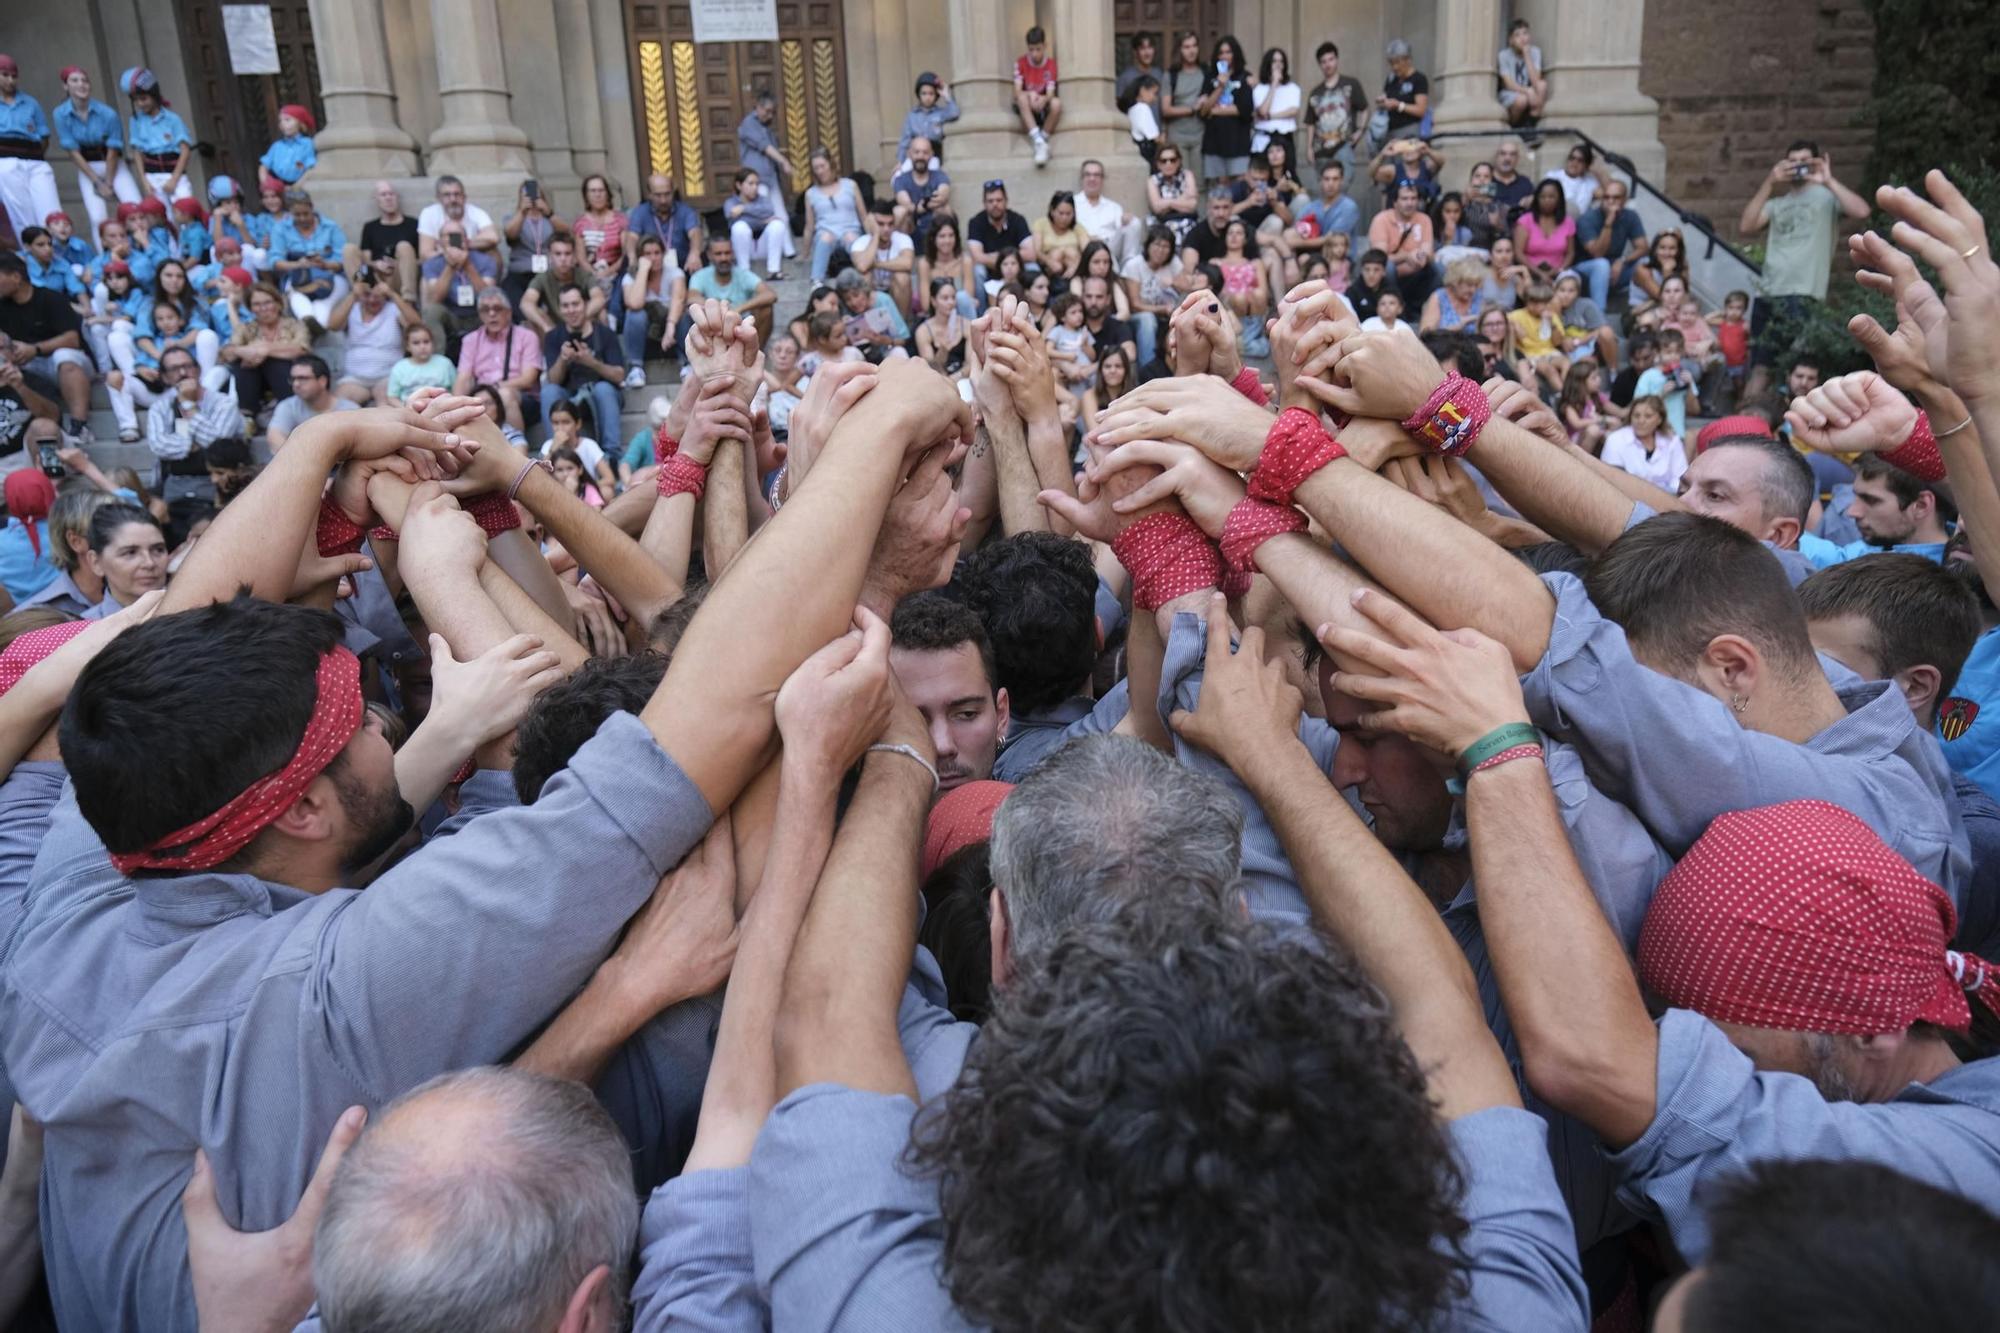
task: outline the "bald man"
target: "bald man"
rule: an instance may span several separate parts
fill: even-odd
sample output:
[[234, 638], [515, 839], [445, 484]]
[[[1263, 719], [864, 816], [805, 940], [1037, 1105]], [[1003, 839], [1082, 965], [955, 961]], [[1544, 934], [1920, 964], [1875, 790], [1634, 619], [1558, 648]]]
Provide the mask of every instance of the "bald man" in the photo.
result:
[[700, 216], [679, 195], [675, 182], [669, 176], [654, 174], [647, 179], [648, 198], [631, 210], [622, 240], [628, 268], [636, 261], [640, 240], [649, 235], [656, 235], [675, 253], [683, 270], [691, 272], [690, 255], [699, 256], [703, 253], [703, 233]]

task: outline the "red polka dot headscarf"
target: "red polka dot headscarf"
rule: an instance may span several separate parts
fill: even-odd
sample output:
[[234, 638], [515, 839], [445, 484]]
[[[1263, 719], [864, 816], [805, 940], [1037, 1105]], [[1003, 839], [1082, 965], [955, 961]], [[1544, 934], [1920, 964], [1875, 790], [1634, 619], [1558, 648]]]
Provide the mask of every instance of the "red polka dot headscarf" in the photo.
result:
[[1718, 817], [1663, 881], [1646, 916], [1637, 953], [1643, 985], [1671, 1006], [1694, 1010], [1711, 1019], [1773, 1029], [1864, 1035], [1898, 1032], [1920, 1020], [1963, 1033], [1971, 1024], [1970, 995], [2000, 1015], [2000, 982], [1985, 961], [1947, 948], [1957, 923], [1953, 903], [1852, 813], [1816, 799], [1733, 812]]

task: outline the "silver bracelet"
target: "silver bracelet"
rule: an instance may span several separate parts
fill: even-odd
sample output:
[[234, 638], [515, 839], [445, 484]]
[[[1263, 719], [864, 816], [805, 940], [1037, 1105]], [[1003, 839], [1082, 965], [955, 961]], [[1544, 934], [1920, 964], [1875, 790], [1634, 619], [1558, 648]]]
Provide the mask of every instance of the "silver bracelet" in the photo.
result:
[[935, 766], [911, 745], [903, 743], [883, 743], [879, 742], [868, 746], [868, 752], [886, 752], [902, 755], [919, 764], [931, 778], [934, 798], [941, 787], [941, 782]]
[[1965, 420], [1942, 432], [1934, 432], [1933, 440], [1942, 440], [1963, 430], [1972, 423], [1972, 418], [1969, 414]]

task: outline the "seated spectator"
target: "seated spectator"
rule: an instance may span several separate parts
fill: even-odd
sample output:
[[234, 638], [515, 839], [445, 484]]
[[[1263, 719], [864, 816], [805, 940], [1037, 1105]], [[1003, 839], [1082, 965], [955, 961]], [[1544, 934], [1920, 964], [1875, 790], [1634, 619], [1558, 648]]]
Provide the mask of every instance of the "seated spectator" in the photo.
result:
[[1499, 89], [1498, 98], [1511, 126], [1533, 126], [1539, 122], [1548, 96], [1548, 85], [1543, 70], [1542, 52], [1533, 42], [1531, 27], [1527, 19], [1517, 17], [1509, 24], [1505, 45], [1497, 56]]
[[[704, 237], [700, 216], [679, 195], [677, 183], [669, 176], [656, 173], [647, 179], [648, 197], [631, 211], [623, 237], [629, 259], [636, 258], [639, 242], [647, 235], [657, 236], [673, 252], [677, 265], [684, 271], [692, 271], [704, 252]], [[774, 168], [769, 172], [746, 159], [743, 164], [759, 171], [760, 179], [775, 186]], [[775, 101], [761, 96], [751, 119], [757, 119], [768, 100], [775, 111]], [[755, 149], [743, 148], [745, 154]]]
[[927, 149], [941, 158], [945, 125], [960, 118], [960, 108], [951, 95], [949, 85], [935, 73], [925, 71], [919, 74], [914, 87], [915, 104], [907, 112], [899, 136], [897, 155], [898, 168], [892, 179], [892, 189], [897, 189], [893, 182], [918, 164], [913, 145], [918, 138], [925, 140]]
[[1685, 438], [1687, 413], [1691, 410], [1699, 411], [1699, 368], [1687, 355], [1684, 335], [1676, 328], [1663, 328], [1658, 333], [1659, 355], [1655, 365], [1641, 374], [1634, 389], [1639, 396], [1656, 395], [1663, 400], [1668, 421], [1675, 435]]
[[[916, 354], [942, 374], [956, 377], [964, 368], [967, 346], [965, 317], [957, 307], [957, 292], [949, 278], [937, 278], [928, 294], [927, 315], [917, 324], [913, 337]], [[796, 344], [783, 334], [773, 342], [788, 345], [796, 369]], [[775, 372], [767, 369], [767, 383]], [[795, 392], [790, 394], [795, 404], [799, 395]], [[779, 395], [775, 390], [772, 396], [774, 402]]]
[[1351, 257], [1351, 238], [1347, 232], [1336, 232], [1328, 236], [1323, 252], [1311, 255], [1301, 264], [1301, 277], [1303, 281], [1311, 281], [1317, 277], [1323, 279], [1346, 300], [1344, 293], [1351, 284], [1354, 266]]
[[[54, 426], [60, 411], [57, 403], [28, 385], [9, 352], [11, 340], [0, 335], [0, 477], [25, 466], [39, 465], [40, 459], [26, 444], [30, 429], [40, 420]], [[37, 426], [33, 432], [38, 440], [45, 438], [52, 444], [60, 444], [60, 433], [46, 434]]]
[[1656, 301], [1666, 277], [1678, 275], [1685, 281], [1690, 280], [1683, 236], [1679, 230], [1668, 227], [1654, 236], [1646, 256], [1638, 262], [1633, 271], [1633, 280], [1647, 302]]
[[515, 323], [504, 293], [494, 285], [482, 289], [476, 301], [478, 327], [464, 336], [455, 359], [458, 373], [453, 392], [464, 396], [478, 386], [489, 386], [500, 403], [506, 422], [519, 432], [527, 429], [527, 408], [539, 405], [534, 395], [541, 381], [545, 363], [542, 342], [531, 329]]
[[404, 355], [391, 369], [385, 388], [384, 400], [391, 406], [402, 406], [418, 388], [429, 386], [450, 389], [456, 380], [456, 368], [450, 360], [437, 352], [435, 337], [428, 326], [420, 321], [406, 322], [402, 332]]
[[1122, 285], [1118, 280], [1118, 275], [1110, 248], [1103, 242], [1092, 240], [1084, 249], [1077, 276], [1072, 281], [1072, 289], [1081, 293], [1082, 284], [1092, 277], [1104, 279], [1108, 300], [1107, 313], [1113, 314], [1122, 322], [1130, 319], [1130, 307]]
[[1635, 332], [1628, 341], [1624, 366], [1612, 377], [1609, 389], [1609, 396], [1614, 406], [1622, 410], [1629, 410], [1637, 389], [1638, 378], [1656, 363], [1659, 355], [1659, 341], [1657, 335], [1648, 331]]
[[1532, 366], [1552, 394], [1558, 393], [1568, 369], [1569, 362], [1562, 346], [1566, 331], [1554, 309], [1554, 287], [1538, 278], [1523, 292], [1522, 305], [1507, 315], [1520, 357]]
[[1554, 285], [1551, 309], [1564, 328], [1563, 349], [1571, 358], [1592, 357], [1601, 366], [1616, 367], [1618, 339], [1602, 309], [1582, 293], [1582, 280], [1575, 272], [1562, 274]]
[[617, 472], [620, 486], [629, 486], [634, 482], [636, 474], [645, 469], [656, 467], [658, 462], [654, 444], [655, 432], [667, 421], [672, 410], [672, 401], [665, 397], [656, 397], [649, 403], [646, 422], [635, 431], [628, 441], [619, 462]]
[[[737, 317], [750, 317], [755, 323], [760, 343], [768, 338], [775, 311], [776, 295], [772, 288], [756, 276], [753, 270], [736, 265], [732, 244], [725, 237], [714, 236], [707, 241], [706, 264], [689, 279], [689, 291], [693, 297], [727, 301]], [[674, 342], [677, 347], [683, 344], [692, 319], [684, 313], [674, 332]]]
[[166, 533], [157, 519], [144, 508], [119, 501], [98, 508], [91, 517], [84, 562], [104, 584], [103, 599], [82, 614], [82, 620], [98, 620], [129, 607], [147, 593], [164, 588], [168, 581], [168, 546]]
[[179, 221], [175, 248], [179, 257], [191, 265], [207, 262], [213, 246], [213, 239], [209, 230], [207, 211], [197, 199], [176, 200], [172, 211]]
[[1070, 279], [1076, 275], [1084, 246], [1090, 238], [1078, 224], [1073, 193], [1059, 189], [1052, 196], [1045, 216], [1034, 221], [1032, 229], [1037, 260], [1050, 277], [1053, 284], [1066, 288]]
[[1230, 309], [1238, 318], [1245, 355], [1268, 356], [1268, 340], [1262, 325], [1271, 301], [1264, 268], [1247, 248], [1253, 244], [1248, 227], [1240, 217], [1230, 221], [1224, 231], [1224, 251], [1215, 261], [1223, 276], [1223, 296]]
[[944, 214], [936, 219], [923, 237], [923, 251], [918, 264], [917, 290], [930, 292], [938, 281], [948, 281], [953, 284], [959, 313], [968, 320], [977, 316], [982, 295], [969, 254], [965, 251], [959, 222], [954, 215]]
[[1622, 180], [1606, 178], [1601, 185], [1601, 202], [1579, 211], [1575, 239], [1578, 249], [1574, 267], [1588, 281], [1590, 298], [1601, 308], [1608, 308], [1614, 295], [1624, 301], [1635, 273], [1648, 248], [1643, 223], [1628, 206], [1629, 186]]
[[1026, 32], [1026, 52], [1017, 58], [1014, 67], [1014, 104], [1024, 130], [1033, 146], [1035, 165], [1046, 165], [1050, 155], [1048, 135], [1055, 129], [1061, 113], [1056, 60], [1047, 53], [1047, 37], [1041, 26], [1033, 26]]
[[135, 406], [148, 407], [168, 389], [162, 366], [169, 352], [177, 351], [195, 358], [200, 376], [218, 390], [227, 391], [230, 373], [215, 364], [218, 349], [214, 333], [205, 328], [198, 331], [182, 327], [182, 307], [168, 298], [149, 303], [152, 313], [146, 333], [129, 333], [122, 321], [111, 337], [118, 368], [105, 373], [106, 392], [118, 424], [120, 443], [136, 443], [140, 437]]
[[1481, 313], [1476, 330], [1476, 341], [1485, 364], [1486, 374], [1519, 383], [1531, 383], [1534, 377], [1533, 369], [1520, 355], [1508, 311], [1497, 305], [1490, 305]]
[[1155, 224], [1147, 233], [1143, 253], [1126, 264], [1120, 274], [1132, 314], [1137, 364], [1141, 367], [1150, 366], [1157, 358], [1163, 339], [1165, 323], [1181, 301], [1180, 279], [1185, 271], [1170, 229]]
[[910, 335], [908, 326], [892, 298], [885, 292], [875, 290], [866, 276], [853, 268], [841, 273], [834, 283], [843, 311], [847, 345], [860, 349], [867, 360], [876, 364], [901, 352]]
[[975, 277], [982, 285], [999, 276], [997, 270], [999, 255], [1006, 250], [1015, 250], [1024, 266], [1036, 262], [1038, 257], [1031, 228], [1024, 216], [1008, 208], [1009, 198], [1005, 182], [997, 179], [985, 182], [982, 195], [982, 211], [968, 221], [965, 236], [968, 252], [975, 266]]
[[1557, 404], [1557, 410], [1571, 443], [1594, 455], [1600, 453], [1607, 431], [1619, 425], [1617, 414], [1604, 392], [1602, 371], [1597, 361], [1586, 358], [1575, 362], [1569, 368]]
[[20, 234], [21, 252], [27, 266], [29, 282], [35, 287], [55, 292], [74, 304], [85, 293], [83, 283], [73, 266], [57, 255], [53, 236], [46, 227], [32, 225]]
[[556, 402], [588, 402], [597, 436], [616, 440], [620, 430], [622, 413], [621, 386], [627, 374], [619, 336], [604, 324], [590, 317], [583, 289], [573, 283], [561, 290], [557, 302], [563, 325], [548, 332], [542, 339], [542, 361], [545, 367], [540, 386], [540, 403], [544, 420]]
[[[591, 506], [601, 508], [605, 500], [617, 493], [617, 481], [609, 458], [599, 441], [583, 434], [584, 422], [576, 402], [568, 399], [549, 404], [545, 414], [552, 435], [539, 452], [556, 467], [558, 479], [567, 481], [560, 466], [564, 453], [574, 461], [582, 480], [598, 497]], [[579, 498], [589, 499], [582, 491], [578, 491]]]
[[1193, 170], [1184, 163], [1181, 148], [1169, 142], [1158, 150], [1148, 184], [1148, 196], [1152, 226], [1166, 228], [1172, 235], [1178, 250], [1197, 222], [1201, 207], [1197, 178]]
[[1490, 270], [1475, 258], [1458, 258], [1445, 268], [1442, 283], [1431, 293], [1422, 306], [1419, 327], [1424, 333], [1438, 328], [1449, 331], [1476, 329], [1487, 306], [1485, 288], [1490, 279]]
[[332, 307], [350, 286], [339, 266], [346, 247], [346, 237], [337, 223], [318, 214], [308, 193], [291, 188], [284, 194], [288, 216], [273, 227], [269, 249], [271, 270], [278, 275], [293, 315], [324, 330]]
[[[516, 208], [501, 227], [507, 243], [507, 261], [501, 285], [524, 321], [542, 333], [553, 320], [553, 290], [544, 293], [544, 303], [531, 313], [527, 298], [535, 279], [554, 268], [556, 239], [561, 237], [569, 246], [569, 266], [574, 269], [578, 245], [567, 222], [555, 215], [552, 201], [535, 180], [524, 181], [517, 193]], [[576, 280], [574, 273], [566, 269], [556, 280], [562, 284]]]
[[1422, 138], [1406, 137], [1385, 143], [1371, 165], [1371, 176], [1386, 198], [1393, 199], [1396, 191], [1405, 184], [1415, 186], [1419, 196], [1420, 206], [1429, 207], [1439, 195], [1438, 177], [1444, 165], [1443, 156]]
[[1091, 240], [1101, 243], [1110, 248], [1114, 269], [1120, 268], [1138, 252], [1142, 224], [1117, 201], [1104, 194], [1105, 168], [1101, 161], [1090, 158], [1081, 164], [1079, 171], [1079, 189], [1071, 200], [1077, 224]]
[[578, 243], [578, 261], [587, 267], [600, 287], [622, 278], [625, 260], [623, 236], [627, 220], [625, 214], [616, 207], [612, 187], [608, 177], [598, 172], [584, 177], [581, 188], [585, 207], [572, 224], [571, 233]]
[[1358, 321], [1375, 316], [1377, 302], [1382, 291], [1396, 290], [1387, 256], [1379, 249], [1370, 249], [1362, 254], [1358, 267], [1358, 273], [1346, 291], [1346, 298]]
[[1419, 305], [1428, 295], [1434, 280], [1432, 266], [1435, 257], [1436, 243], [1430, 218], [1420, 210], [1420, 197], [1415, 185], [1405, 184], [1396, 188], [1392, 207], [1382, 210], [1370, 223], [1368, 237], [1371, 249], [1381, 251], [1394, 272], [1397, 288], [1411, 304]]
[[1485, 259], [1489, 251], [1474, 244], [1472, 229], [1466, 218], [1463, 198], [1457, 192], [1447, 192], [1440, 197], [1430, 214], [1438, 252], [1434, 264], [1440, 276], [1452, 262], [1462, 258]]
[[340, 378], [335, 392], [362, 407], [386, 399], [389, 375], [403, 355], [405, 329], [422, 321], [418, 310], [386, 279], [379, 277], [376, 269], [372, 267], [359, 270], [354, 284], [329, 313], [330, 326], [346, 334]]
[[1054, 300], [1049, 309], [1050, 324], [1045, 330], [1050, 366], [1055, 375], [1059, 392], [1077, 397], [1094, 381], [1096, 370], [1096, 344], [1085, 324], [1085, 313], [1080, 295], [1066, 293]]
[[804, 310], [788, 323], [787, 330], [805, 349], [811, 340], [807, 336], [807, 326], [814, 315], [825, 314], [837, 317], [840, 305], [837, 293], [828, 285], [815, 288], [810, 292]]
[[812, 182], [805, 191], [805, 229], [812, 242], [811, 279], [816, 284], [826, 282], [834, 253], [848, 251], [862, 236], [864, 203], [858, 187], [852, 180], [838, 175], [829, 152], [819, 148], [808, 158]]
[[18, 368], [29, 387], [46, 397], [59, 397], [65, 410], [59, 425], [65, 442], [86, 446], [92, 441], [87, 422], [93, 368], [84, 348], [80, 317], [70, 303], [57, 293], [34, 287], [28, 280], [26, 263], [16, 254], [0, 251], [0, 335], [6, 335], [6, 357]]
[[505, 293], [497, 288], [498, 266], [492, 255], [472, 247], [468, 235], [454, 224], [441, 234], [441, 247], [425, 259], [422, 266], [423, 290], [422, 314], [451, 357], [456, 360], [461, 339], [480, 325], [483, 294], [491, 289], [506, 303]]
[[891, 179], [895, 224], [898, 228], [912, 233], [920, 246], [925, 243], [932, 229], [941, 218], [951, 216], [952, 186], [950, 175], [935, 161], [934, 139], [919, 133], [909, 140], [903, 156], [908, 165]]
[[1545, 180], [1534, 190], [1532, 206], [1522, 214], [1514, 229], [1515, 250], [1529, 269], [1543, 280], [1552, 284], [1560, 272], [1570, 267], [1576, 256], [1576, 220], [1568, 214], [1564, 189], [1554, 181]]
[[877, 292], [887, 294], [900, 311], [909, 310], [916, 263], [915, 244], [909, 236], [895, 228], [892, 203], [878, 198], [866, 213], [864, 234], [848, 248], [853, 267], [867, 277]]
[[636, 257], [631, 263], [623, 288], [622, 346], [627, 371], [623, 387], [630, 389], [642, 388], [645, 382], [644, 364], [651, 349], [660, 348], [670, 357], [678, 355], [678, 348], [667, 336], [678, 326], [687, 305], [688, 281], [661, 238], [649, 235], [640, 241]]
[[561, 326], [557, 308], [559, 292], [566, 286], [576, 285], [585, 289], [590, 315], [594, 320], [604, 311], [606, 304], [602, 293], [597, 290], [588, 271], [577, 262], [578, 251], [576, 239], [566, 234], [553, 236], [547, 243], [547, 263], [535, 274], [518, 299], [520, 321], [541, 336]]
[[1291, 226], [1285, 230], [1285, 240], [1296, 256], [1314, 249], [1332, 262], [1328, 250], [1334, 234], [1347, 235], [1351, 246], [1354, 233], [1360, 228], [1359, 207], [1345, 192], [1345, 168], [1337, 161], [1329, 161], [1319, 169], [1319, 196], [1310, 200], [1300, 198], [1293, 208]]
[[1398, 328], [1407, 326], [1401, 319], [1403, 305], [1401, 295], [1392, 289], [1381, 293], [1376, 304], [1376, 313], [1359, 325], [1363, 332], [1393, 332]]
[[1681, 436], [1671, 428], [1666, 405], [1657, 394], [1641, 392], [1632, 402], [1629, 414], [1629, 424], [1611, 431], [1604, 439], [1601, 456], [1603, 462], [1650, 483], [1671, 494], [1678, 490], [1682, 476], [1689, 467]]
[[318, 355], [308, 354], [292, 362], [289, 373], [289, 387], [292, 394], [277, 405], [266, 431], [266, 439], [273, 456], [285, 444], [290, 434], [306, 421], [327, 412], [356, 409], [358, 403], [331, 391], [330, 370], [326, 362]]
[[1494, 170], [1492, 162], [1478, 161], [1471, 166], [1462, 198], [1465, 222], [1471, 231], [1471, 244], [1477, 248], [1488, 250], [1501, 238], [1512, 239], [1512, 227], [1507, 207], [1498, 197], [1494, 180]]
[[[774, 334], [765, 349], [766, 363], [764, 382], [760, 391], [774, 439], [781, 442], [788, 440], [791, 412], [798, 406], [811, 382], [801, 364], [803, 348], [790, 333]], [[944, 360], [950, 364], [954, 346], [947, 340]], [[964, 355], [962, 346], [957, 349], [958, 356]], [[963, 337], [962, 319], [958, 329]], [[946, 306], [947, 313], [956, 313]], [[939, 280], [948, 286], [949, 280]]]
[[420, 259], [418, 252], [419, 238], [417, 220], [403, 213], [399, 190], [387, 180], [378, 180], [374, 185], [373, 200], [377, 214], [361, 226], [358, 247], [344, 259], [344, 268], [351, 272], [366, 264], [376, 268], [378, 278], [392, 280], [411, 304], [421, 303], [418, 283]]
[[488, 213], [478, 206], [468, 203], [463, 182], [453, 175], [444, 175], [437, 179], [435, 187], [436, 202], [425, 206], [418, 218], [419, 258], [427, 261], [443, 249], [448, 231], [464, 236], [463, 247], [490, 255], [500, 247], [501, 234]]
[[779, 213], [773, 196], [766, 194], [756, 173], [748, 168], [740, 168], [734, 178], [734, 192], [724, 201], [723, 210], [734, 246], [745, 256], [754, 258], [761, 250], [765, 261], [766, 277], [772, 281], [781, 281], [783, 257], [791, 251], [789, 225]]
[[1097, 429], [1100, 416], [1120, 398], [1138, 385], [1138, 375], [1133, 358], [1125, 349], [1125, 345], [1101, 344], [1096, 379], [1082, 396], [1078, 411], [1079, 429], [1086, 434]]

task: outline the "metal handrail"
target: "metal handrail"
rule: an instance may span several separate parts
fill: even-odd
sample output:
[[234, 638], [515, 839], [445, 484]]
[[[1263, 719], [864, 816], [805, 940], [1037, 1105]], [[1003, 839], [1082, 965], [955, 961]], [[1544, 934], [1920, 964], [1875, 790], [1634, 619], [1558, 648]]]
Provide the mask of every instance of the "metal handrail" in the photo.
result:
[[[1643, 189], [1673, 211], [1684, 227], [1691, 228], [1703, 235], [1708, 243], [1710, 256], [1718, 248], [1737, 261], [1761, 276], [1762, 266], [1718, 234], [1707, 216], [1687, 211], [1662, 189], [1638, 173], [1631, 159], [1607, 147], [1585, 132], [1572, 128], [1540, 125], [1533, 131], [1541, 137], [1567, 136], [1580, 140], [1591, 148], [1598, 158], [1627, 176], [1635, 188]], [[1519, 129], [1448, 131], [1433, 135], [1432, 140], [1525, 138]]]

